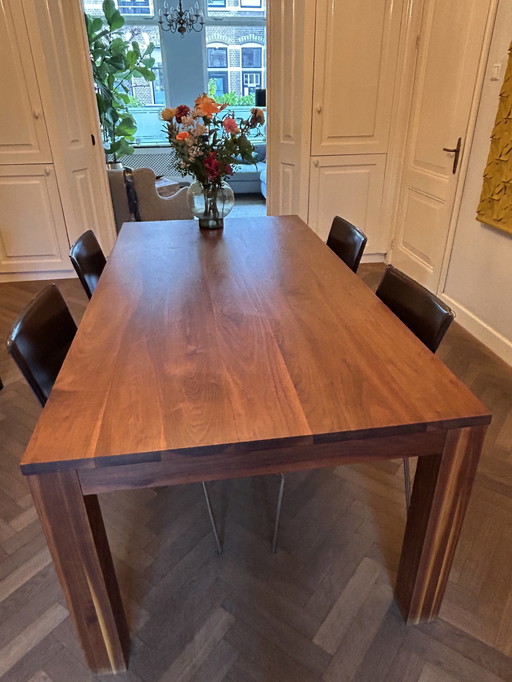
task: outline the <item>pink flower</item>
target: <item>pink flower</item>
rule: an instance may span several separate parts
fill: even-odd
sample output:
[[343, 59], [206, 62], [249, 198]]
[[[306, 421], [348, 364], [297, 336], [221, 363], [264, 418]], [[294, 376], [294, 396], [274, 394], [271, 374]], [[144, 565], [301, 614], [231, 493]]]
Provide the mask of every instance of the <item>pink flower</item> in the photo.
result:
[[183, 140], [189, 137], [190, 136], [189, 132], [185, 131], [182, 131], [176, 135], [176, 139], [179, 140]]
[[234, 118], [232, 117], [227, 117], [223, 119], [222, 123], [225, 131], [231, 134], [235, 134], [239, 132], [239, 128]]

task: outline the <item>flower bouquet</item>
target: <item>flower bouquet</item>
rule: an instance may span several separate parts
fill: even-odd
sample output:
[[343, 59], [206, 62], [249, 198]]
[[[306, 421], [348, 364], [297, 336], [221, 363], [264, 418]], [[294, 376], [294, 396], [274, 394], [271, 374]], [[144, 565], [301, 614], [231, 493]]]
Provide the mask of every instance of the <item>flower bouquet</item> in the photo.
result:
[[183, 176], [192, 175], [197, 179], [189, 188], [188, 193], [190, 209], [199, 219], [200, 227], [214, 228], [223, 226], [223, 218], [231, 209], [234, 203], [233, 192], [225, 180], [232, 175], [238, 162], [252, 162], [254, 147], [247, 137], [249, 130], [264, 124], [264, 115], [262, 109], [252, 108], [249, 120], [239, 119], [228, 113], [220, 115], [228, 104], [219, 104], [203, 93], [195, 101], [193, 110], [182, 104], [174, 108], [167, 108], [160, 112], [172, 150], [172, 163], [174, 170]]

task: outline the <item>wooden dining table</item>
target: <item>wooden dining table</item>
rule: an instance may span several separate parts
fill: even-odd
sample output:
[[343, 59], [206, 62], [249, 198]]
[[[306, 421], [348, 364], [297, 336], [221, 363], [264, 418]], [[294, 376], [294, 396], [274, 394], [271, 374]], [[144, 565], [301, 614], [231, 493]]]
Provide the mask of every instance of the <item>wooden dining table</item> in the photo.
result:
[[405, 620], [412, 624], [433, 619], [439, 612], [490, 416], [480, 401], [402, 324], [352, 271], [297, 216], [226, 219], [224, 230], [201, 231], [194, 221], [125, 223], [20, 465], [35, 502], [74, 625], [92, 672], [123, 672], [128, 662], [129, 634], [97, 495], [117, 491], [416, 456], [418, 463], [394, 594]]

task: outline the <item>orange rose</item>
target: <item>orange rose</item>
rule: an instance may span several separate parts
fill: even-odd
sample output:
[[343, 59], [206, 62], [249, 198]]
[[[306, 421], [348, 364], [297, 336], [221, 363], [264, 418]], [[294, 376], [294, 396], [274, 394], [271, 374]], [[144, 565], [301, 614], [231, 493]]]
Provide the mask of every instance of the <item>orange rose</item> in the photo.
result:
[[203, 116], [210, 118], [224, 109], [228, 104], [224, 104], [220, 105], [211, 98], [206, 95], [206, 93], [204, 93], [195, 99], [194, 103], [196, 112], [198, 115]]
[[176, 139], [179, 140], [183, 140], [189, 137], [190, 136], [189, 132], [185, 131], [182, 131], [176, 135]]
[[163, 121], [171, 122], [174, 117], [176, 112], [176, 108], [166, 108], [160, 112], [160, 116]]

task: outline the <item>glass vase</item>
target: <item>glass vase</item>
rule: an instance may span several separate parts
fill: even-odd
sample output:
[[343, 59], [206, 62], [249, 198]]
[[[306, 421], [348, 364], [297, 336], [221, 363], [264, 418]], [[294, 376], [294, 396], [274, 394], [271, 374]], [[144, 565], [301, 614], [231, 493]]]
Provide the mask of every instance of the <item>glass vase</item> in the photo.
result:
[[234, 205], [234, 194], [232, 188], [225, 182], [203, 184], [196, 180], [188, 187], [187, 194], [188, 204], [190, 209], [193, 214], [199, 221], [199, 227], [203, 229], [215, 229], [224, 228], [223, 219], [232, 209]]

